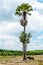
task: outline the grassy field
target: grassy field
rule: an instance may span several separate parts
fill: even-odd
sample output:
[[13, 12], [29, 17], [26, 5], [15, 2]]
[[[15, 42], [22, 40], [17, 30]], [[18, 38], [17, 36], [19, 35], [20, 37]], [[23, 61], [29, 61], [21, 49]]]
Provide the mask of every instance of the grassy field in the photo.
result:
[[43, 55], [33, 55], [32, 58], [33, 56], [35, 60], [34, 61], [32, 60], [27, 59], [27, 61], [22, 61], [22, 56], [0, 56], [0, 65], [43, 65]]

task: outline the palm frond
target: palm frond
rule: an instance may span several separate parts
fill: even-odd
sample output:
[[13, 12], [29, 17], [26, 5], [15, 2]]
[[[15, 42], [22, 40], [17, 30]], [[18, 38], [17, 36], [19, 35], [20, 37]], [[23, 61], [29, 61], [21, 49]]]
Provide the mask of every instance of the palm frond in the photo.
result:
[[28, 44], [26, 43], [30, 43], [31, 33], [27, 33], [29, 34], [22, 32], [20, 36], [20, 42]]
[[22, 12], [26, 12], [26, 13], [30, 11], [32, 11], [32, 6], [27, 3], [24, 3], [22, 4], [16, 8], [16, 10], [15, 14], [20, 15], [22, 15], [21, 12], [24, 13]]

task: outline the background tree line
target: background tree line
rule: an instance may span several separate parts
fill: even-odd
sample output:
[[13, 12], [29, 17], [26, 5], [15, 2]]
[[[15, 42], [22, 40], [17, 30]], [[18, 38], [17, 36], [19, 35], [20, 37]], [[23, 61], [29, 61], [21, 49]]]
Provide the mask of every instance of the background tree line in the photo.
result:
[[[23, 55], [23, 51], [19, 51], [15, 50], [16, 51], [10, 50], [4, 50], [0, 49], [0, 56], [18, 56], [16, 55], [22, 56]], [[43, 50], [35, 50], [31, 51], [26, 51], [26, 55], [42, 55], [43, 54]]]

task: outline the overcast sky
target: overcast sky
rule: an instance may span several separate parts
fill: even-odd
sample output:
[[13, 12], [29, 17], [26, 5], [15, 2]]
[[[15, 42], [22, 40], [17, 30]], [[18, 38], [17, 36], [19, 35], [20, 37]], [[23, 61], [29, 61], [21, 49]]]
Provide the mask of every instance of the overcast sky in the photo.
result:
[[22, 50], [22, 43], [20, 43], [19, 38], [21, 31], [23, 31], [23, 28], [20, 24], [20, 18], [22, 18], [16, 15], [15, 17], [15, 11], [17, 6], [23, 3], [29, 3], [31, 6], [32, 4], [33, 12], [30, 12], [33, 14], [30, 16], [27, 15], [28, 25], [26, 27], [26, 31], [27, 33], [31, 32], [32, 38], [31, 36], [30, 42], [27, 46], [27, 50], [35, 50], [39, 49], [37, 50], [41, 49], [39, 50], [43, 49], [43, 0], [0, 0], [0, 49], [7, 49], [11, 50], [9, 49], [16, 50]]

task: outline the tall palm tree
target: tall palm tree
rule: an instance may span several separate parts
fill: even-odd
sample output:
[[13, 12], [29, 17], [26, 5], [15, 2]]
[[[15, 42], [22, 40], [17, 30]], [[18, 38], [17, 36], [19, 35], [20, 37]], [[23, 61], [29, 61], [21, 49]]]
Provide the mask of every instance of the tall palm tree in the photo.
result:
[[20, 21], [21, 24], [24, 28], [24, 40], [23, 45], [24, 51], [23, 49], [24, 55], [23, 61], [24, 60], [26, 60], [26, 56], [25, 51], [26, 51], [25, 46], [26, 48], [25, 37], [25, 28], [27, 24], [28, 20], [27, 22], [26, 16], [27, 14], [30, 15], [32, 14], [29, 12], [33, 10], [31, 5], [28, 4], [28, 3], [25, 3], [21, 4], [21, 5], [17, 7], [15, 14], [19, 15], [20, 17], [22, 14], [22, 19]]

